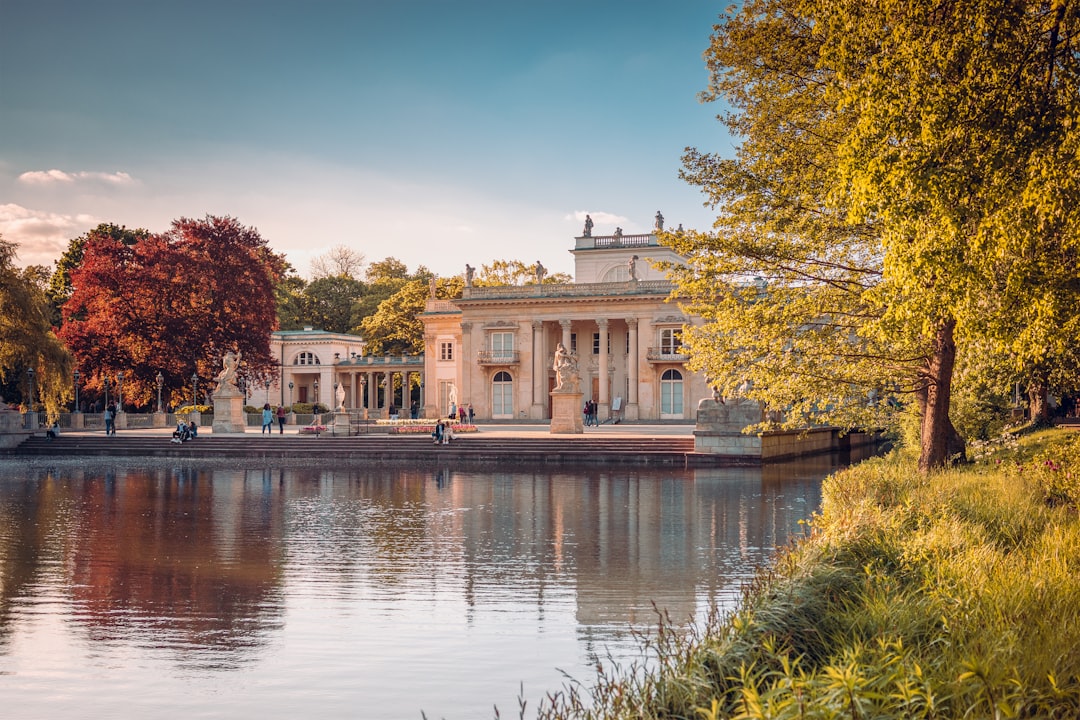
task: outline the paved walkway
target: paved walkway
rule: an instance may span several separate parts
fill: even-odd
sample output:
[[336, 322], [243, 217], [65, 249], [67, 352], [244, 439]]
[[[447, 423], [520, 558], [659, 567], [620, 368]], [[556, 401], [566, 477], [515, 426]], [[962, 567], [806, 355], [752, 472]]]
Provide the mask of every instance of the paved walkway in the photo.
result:
[[[587, 436], [594, 435], [615, 438], [651, 437], [691, 437], [695, 426], [689, 423], [682, 424], [666, 423], [661, 424], [631, 423], [622, 422], [618, 424], [606, 423], [599, 426], [585, 428], [583, 434]], [[477, 423], [478, 433], [486, 437], [499, 438], [526, 437], [565, 437], [563, 434], [552, 436], [547, 424], [487, 424]], [[152, 436], [166, 437], [171, 436], [174, 426], [162, 428], [138, 429], [117, 430], [117, 436]], [[82, 430], [64, 429], [63, 435], [88, 436], [104, 436], [104, 430]], [[262, 435], [260, 427], [248, 427], [244, 436], [251, 437]], [[299, 426], [285, 426], [285, 435], [299, 435]], [[212, 427], [199, 427], [199, 436], [213, 435]], [[279, 434], [275, 424], [273, 435]]]

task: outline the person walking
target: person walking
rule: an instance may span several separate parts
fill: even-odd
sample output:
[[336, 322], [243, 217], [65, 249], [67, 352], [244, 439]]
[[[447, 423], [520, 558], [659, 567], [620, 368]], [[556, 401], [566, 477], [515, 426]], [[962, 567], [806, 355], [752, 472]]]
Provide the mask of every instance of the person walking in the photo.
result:
[[115, 405], [110, 403], [105, 409], [104, 415], [105, 425], [106, 436], [115, 435], [115, 421], [116, 409]]
[[262, 412], [262, 428], [261, 433], [267, 433], [272, 434], [273, 414], [269, 403], [265, 403]]
[[469, 425], [474, 425], [474, 412], [473, 405], [469, 402], [468, 409], [468, 421]]
[[279, 434], [283, 434], [284, 430], [284, 426], [286, 418], [286, 413], [283, 405], [279, 405], [277, 408], [276, 414], [279, 427]]

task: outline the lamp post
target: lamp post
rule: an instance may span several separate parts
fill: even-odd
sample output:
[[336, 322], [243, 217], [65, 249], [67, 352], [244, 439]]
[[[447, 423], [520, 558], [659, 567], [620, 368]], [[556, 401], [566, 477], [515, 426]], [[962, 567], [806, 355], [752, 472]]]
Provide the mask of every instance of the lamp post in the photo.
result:
[[191, 377], [193, 385], [193, 410], [197, 405], [197, 398], [198, 376], [196, 371]]
[[79, 395], [80, 385], [79, 387], [80, 372], [77, 368], [73, 371], [74, 385], [75, 406], [74, 411], [76, 413], [80, 413]]
[[319, 385], [318, 379], [315, 379], [313, 385], [314, 389], [314, 393], [315, 405], [316, 407], [318, 405]]
[[269, 401], [269, 390], [271, 385], [271, 381], [268, 377], [264, 382], [266, 393], [265, 401], [268, 405]]
[[122, 384], [124, 377], [124, 373], [121, 371], [117, 373], [118, 383], [118, 412], [124, 412], [123, 408], [122, 391]]
[[335, 403], [334, 411], [336, 412], [339, 409], [336, 407], [337, 399], [337, 394], [339, 383], [335, 381], [333, 384], [334, 394], [333, 398]]
[[28, 412], [33, 412], [34, 384], [34, 379], [35, 373], [32, 367], [27, 369], [27, 374], [29, 382], [29, 389]]
[[163, 413], [162, 393], [164, 378], [160, 370], [155, 377], [158, 392], [157, 401], [157, 413]]
[[108, 377], [106, 376], [103, 383], [104, 384], [105, 398], [105, 408], [107, 409], [109, 406], [109, 393], [110, 381]]
[[293, 394], [294, 384], [291, 380], [288, 384], [289, 392], [289, 400], [290, 410], [291, 412], [291, 407], [293, 403]]

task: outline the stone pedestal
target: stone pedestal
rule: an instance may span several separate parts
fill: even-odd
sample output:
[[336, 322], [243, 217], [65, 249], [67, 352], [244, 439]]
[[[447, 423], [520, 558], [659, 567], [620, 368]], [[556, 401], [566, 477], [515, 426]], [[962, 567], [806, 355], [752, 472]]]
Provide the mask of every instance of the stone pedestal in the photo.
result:
[[757, 402], [743, 399], [732, 399], [725, 402], [710, 398], [701, 400], [698, 405], [696, 428], [694, 432], [695, 452], [735, 456], [761, 457], [762, 449], [762, 440], [760, 434], [746, 434], [742, 432], [745, 427], [762, 422], [762, 408]]
[[127, 413], [123, 411], [118, 411], [115, 416], [114, 421], [114, 427], [119, 430], [127, 429], [128, 425], [127, 418]]
[[224, 384], [213, 394], [214, 410], [212, 428], [213, 434], [241, 434], [246, 432], [246, 417], [244, 411], [245, 395], [235, 388]]
[[333, 416], [333, 434], [348, 436], [350, 431], [350, 415], [346, 412], [335, 412]]
[[167, 427], [167, 414], [162, 412], [156, 412], [152, 414], [152, 427], [157, 428], [162, 428]]
[[74, 430], [80, 430], [84, 428], [84, 413], [77, 411], [71, 414], [71, 428]]
[[584, 434], [584, 428], [581, 409], [583, 405], [583, 393], [576, 392], [551, 391], [550, 395], [552, 400], [552, 416], [550, 424], [550, 434]]

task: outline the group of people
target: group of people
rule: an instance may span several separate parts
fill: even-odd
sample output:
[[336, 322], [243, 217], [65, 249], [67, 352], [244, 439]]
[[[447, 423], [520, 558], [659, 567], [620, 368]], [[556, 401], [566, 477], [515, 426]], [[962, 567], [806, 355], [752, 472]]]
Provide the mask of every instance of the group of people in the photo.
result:
[[279, 429], [279, 434], [283, 434], [287, 414], [283, 405], [279, 405], [275, 412], [269, 403], [265, 403], [262, 410], [262, 428], [261, 433], [267, 433], [272, 434], [272, 430], [275, 417], [277, 421]]
[[116, 426], [115, 422], [117, 411], [115, 404], [110, 403], [104, 410], [105, 434], [108, 436], [116, 434]]
[[179, 419], [176, 428], [172, 434], [171, 442], [179, 444], [197, 437], [198, 426], [194, 419], [185, 422], [181, 419]]
[[439, 445], [447, 444], [453, 439], [452, 418], [449, 421], [439, 418], [432, 433], [434, 444]]
[[584, 422], [585, 426], [599, 426], [598, 415], [598, 408], [597, 403], [590, 399], [585, 402], [583, 409]]

